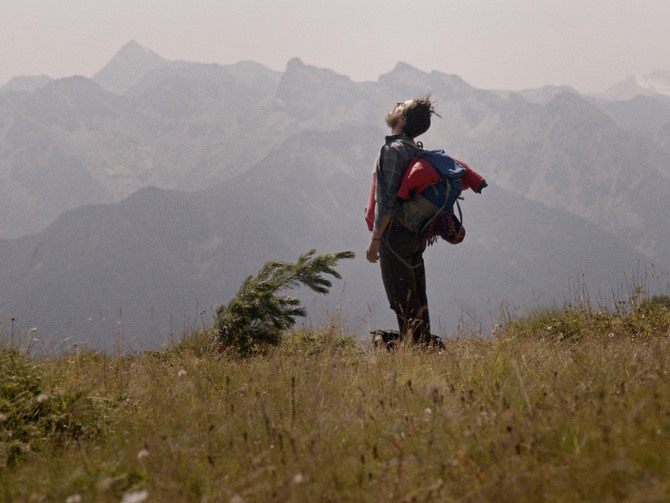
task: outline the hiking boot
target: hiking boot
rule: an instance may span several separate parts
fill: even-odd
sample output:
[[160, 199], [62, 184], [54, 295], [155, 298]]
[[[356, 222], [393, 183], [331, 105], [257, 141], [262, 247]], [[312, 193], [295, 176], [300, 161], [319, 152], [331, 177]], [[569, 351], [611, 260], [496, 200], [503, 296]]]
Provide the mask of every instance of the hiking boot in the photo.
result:
[[445, 346], [442, 340], [439, 336], [431, 334], [431, 340], [429, 344], [430, 349], [435, 349], [439, 351], [445, 349]]
[[382, 334], [377, 331], [373, 331], [371, 332], [373, 347], [376, 349], [382, 348], [386, 348], [387, 346], [383, 338]]
[[374, 330], [370, 332], [372, 338], [373, 348], [378, 348], [391, 349], [397, 345], [400, 341], [400, 332], [392, 330]]

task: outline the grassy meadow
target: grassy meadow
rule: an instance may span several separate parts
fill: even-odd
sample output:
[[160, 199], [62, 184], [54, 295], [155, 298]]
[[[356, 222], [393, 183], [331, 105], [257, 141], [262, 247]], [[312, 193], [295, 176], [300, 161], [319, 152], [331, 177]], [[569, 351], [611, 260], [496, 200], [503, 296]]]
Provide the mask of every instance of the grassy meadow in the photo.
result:
[[277, 347], [246, 357], [219, 349], [211, 336], [201, 330], [164, 351], [122, 356], [87, 353], [33, 357], [6, 344], [0, 351], [0, 501], [120, 502], [159, 501], [211, 502], [356, 501], [670, 501], [670, 312], [666, 297], [644, 301], [635, 298], [606, 313], [572, 306], [541, 311], [525, 318], [506, 320], [492, 335], [468, 334], [449, 340], [441, 352], [402, 346], [392, 351], [373, 349], [368, 341], [357, 341], [332, 327], [288, 333]]

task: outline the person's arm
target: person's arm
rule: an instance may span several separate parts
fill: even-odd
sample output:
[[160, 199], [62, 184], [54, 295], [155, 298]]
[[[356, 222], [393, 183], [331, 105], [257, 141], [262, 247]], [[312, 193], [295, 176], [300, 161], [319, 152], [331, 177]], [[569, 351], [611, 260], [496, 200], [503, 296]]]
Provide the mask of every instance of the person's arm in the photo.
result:
[[405, 164], [396, 144], [386, 145], [382, 148], [378, 162], [375, 170], [376, 184], [376, 213], [374, 222], [373, 233], [377, 230], [380, 238], [383, 230], [381, 226], [382, 218], [386, 216], [392, 216], [396, 202], [397, 193], [401, 183]]
[[376, 262], [379, 258], [379, 252], [382, 236], [391, 221], [393, 208], [395, 204], [396, 195], [402, 179], [404, 166], [398, 151], [396, 148], [385, 146], [381, 151], [379, 160], [375, 171], [376, 183], [376, 187], [377, 213], [375, 217], [371, 238], [366, 253], [367, 260], [371, 262]]
[[391, 220], [390, 215], [384, 215], [381, 219], [378, 227], [373, 229], [371, 237], [370, 242], [366, 251], [366, 257], [368, 261], [373, 263], [378, 261], [379, 257], [379, 251], [381, 244], [381, 238], [384, 232], [389, 224]]

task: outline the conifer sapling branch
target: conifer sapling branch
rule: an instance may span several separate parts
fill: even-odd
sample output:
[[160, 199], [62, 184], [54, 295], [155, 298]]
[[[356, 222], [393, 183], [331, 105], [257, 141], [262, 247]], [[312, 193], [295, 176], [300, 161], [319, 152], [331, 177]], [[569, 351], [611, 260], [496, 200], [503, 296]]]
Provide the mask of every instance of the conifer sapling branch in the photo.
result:
[[306, 311], [297, 298], [278, 294], [281, 290], [292, 289], [302, 285], [318, 293], [327, 294], [332, 284], [324, 275], [330, 275], [340, 280], [341, 275], [334, 269], [340, 259], [355, 258], [354, 251], [346, 251], [314, 256], [316, 250], [312, 249], [299, 257], [296, 263], [281, 261], [268, 261], [255, 277], [251, 276], [246, 278], [235, 297], [227, 305], [218, 307], [215, 329], [220, 342], [226, 347], [233, 347], [243, 354], [247, 354], [256, 350], [265, 344], [275, 345], [279, 343], [281, 334], [295, 324], [295, 317], [306, 317]]

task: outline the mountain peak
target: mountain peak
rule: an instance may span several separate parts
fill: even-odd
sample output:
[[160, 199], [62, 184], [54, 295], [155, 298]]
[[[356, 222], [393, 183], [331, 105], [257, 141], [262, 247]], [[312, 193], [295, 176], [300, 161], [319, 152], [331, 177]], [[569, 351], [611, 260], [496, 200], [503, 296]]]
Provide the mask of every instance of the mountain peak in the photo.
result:
[[[282, 77], [278, 94], [282, 98], [287, 98], [294, 95], [298, 89], [310, 89], [321, 91], [334, 85], [351, 84], [349, 77], [338, 74], [332, 70], [319, 68], [311, 65], [306, 65], [300, 58], [294, 57], [287, 64], [286, 70]], [[297, 94], [293, 97], [299, 98], [301, 94]]]
[[660, 96], [670, 97], [670, 70], [658, 70], [646, 75], [638, 74], [628, 77], [623, 81], [611, 87], [598, 97], [615, 101], [625, 101], [631, 99], [636, 96]]
[[670, 71], [658, 70], [648, 75], [636, 75], [635, 78], [636, 84], [643, 89], [648, 90], [653, 93], [668, 96], [670, 97]]
[[414, 87], [418, 84], [423, 87], [427, 85], [429, 78], [428, 74], [404, 62], [398, 62], [392, 71], [382, 75], [379, 78], [379, 83], [384, 83], [388, 85], [398, 85]]
[[330, 69], [316, 67], [316, 66], [305, 64], [299, 57], [295, 57], [288, 61], [285, 74], [289, 76], [290, 79], [293, 74], [305, 76], [310, 79], [315, 79], [328, 81], [335, 80], [342, 82], [351, 82], [350, 78], [344, 75], [339, 74]]
[[154, 70], [168, 65], [169, 63], [156, 53], [144, 47], [132, 39], [120, 49], [108, 64], [91, 79], [107, 90], [116, 94], [124, 94], [129, 88], [138, 83], [150, 72]]
[[425, 73], [409, 64], [404, 62], [398, 62], [393, 70], [381, 76], [381, 77], [394, 76], [394, 77], [401, 76], [409, 76], [426, 75]]
[[18, 76], [13, 78], [4, 86], [0, 86], [0, 92], [34, 92], [46, 86], [52, 79], [46, 75], [42, 74], [43, 75], [29, 76]]
[[288, 61], [287, 66], [287, 71], [294, 70], [302, 69], [306, 66], [302, 60], [298, 57], [295, 57]]
[[125, 44], [118, 52], [116, 56], [117, 57], [121, 55], [128, 54], [133, 54], [139, 52], [151, 54], [156, 54], [143, 46], [134, 40], [131, 40]]

